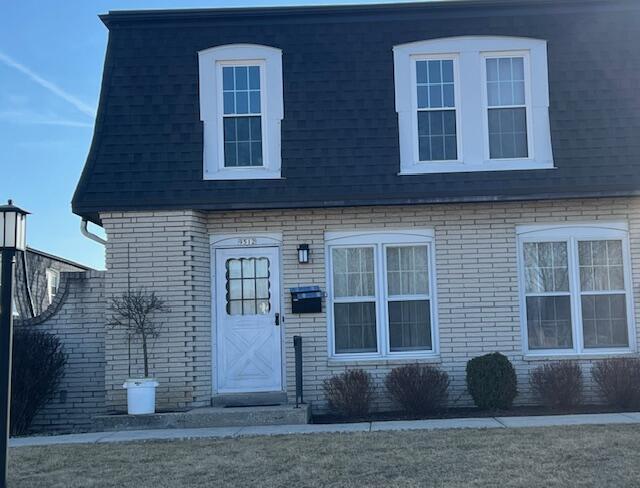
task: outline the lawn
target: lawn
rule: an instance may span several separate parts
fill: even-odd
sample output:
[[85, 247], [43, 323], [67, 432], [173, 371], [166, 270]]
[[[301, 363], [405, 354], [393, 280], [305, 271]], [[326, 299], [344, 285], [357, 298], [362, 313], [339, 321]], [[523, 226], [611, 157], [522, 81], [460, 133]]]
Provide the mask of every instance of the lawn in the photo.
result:
[[198, 487], [202, 486], [263, 487], [456, 487], [576, 487], [581, 486], [612, 487], [640, 485], [640, 427], [635, 425], [612, 425], [606, 426], [556, 427], [525, 429], [457, 430], [301, 435], [205, 440], [140, 442], [119, 444], [73, 445], [12, 449], [10, 453], [10, 487]]

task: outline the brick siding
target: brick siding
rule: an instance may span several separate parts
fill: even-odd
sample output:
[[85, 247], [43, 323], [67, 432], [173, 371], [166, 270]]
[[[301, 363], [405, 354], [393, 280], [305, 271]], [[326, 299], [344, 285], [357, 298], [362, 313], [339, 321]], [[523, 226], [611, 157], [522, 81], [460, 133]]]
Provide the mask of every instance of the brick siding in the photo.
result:
[[[298, 210], [216, 212], [205, 213], [188, 211], [105, 213], [100, 216], [108, 235], [106, 296], [126, 289], [128, 268], [132, 285], [153, 289], [166, 298], [173, 311], [166, 318], [167, 329], [151, 348], [154, 371], [160, 380], [159, 407], [171, 408], [206, 405], [210, 400], [212, 372], [209, 251], [209, 234], [276, 232], [282, 233], [282, 290], [299, 285], [318, 285], [325, 289], [324, 232], [373, 229], [433, 228], [435, 234], [440, 350], [439, 359], [430, 359], [449, 373], [452, 379], [450, 398], [462, 406], [470, 402], [465, 389], [465, 366], [468, 359], [483, 353], [501, 351], [513, 361], [518, 373], [520, 392], [518, 403], [530, 403], [528, 371], [542, 363], [523, 358], [520, 327], [515, 226], [519, 224], [623, 220], [629, 223], [635, 300], [639, 301], [640, 265], [640, 199], [627, 198], [474, 204], [393, 206]], [[305, 398], [313, 402], [316, 409], [323, 409], [322, 381], [327, 377], [355, 365], [370, 370], [380, 386], [386, 373], [393, 367], [408, 361], [388, 360], [346, 362], [327, 359], [326, 314], [290, 315], [290, 295], [284, 292], [286, 375], [285, 380], [290, 400], [294, 397], [294, 361], [292, 339], [294, 335], [302, 335], [305, 372]], [[108, 408], [125, 408], [122, 382], [127, 375], [127, 345], [121, 334], [108, 330], [106, 338], [106, 362], [105, 381]], [[311, 263], [298, 265], [296, 247], [301, 243], [309, 243], [311, 250]], [[378, 407], [385, 408], [389, 404], [381, 386], [378, 393]], [[587, 380], [591, 358], [581, 359]], [[589, 381], [590, 400], [595, 398]]]

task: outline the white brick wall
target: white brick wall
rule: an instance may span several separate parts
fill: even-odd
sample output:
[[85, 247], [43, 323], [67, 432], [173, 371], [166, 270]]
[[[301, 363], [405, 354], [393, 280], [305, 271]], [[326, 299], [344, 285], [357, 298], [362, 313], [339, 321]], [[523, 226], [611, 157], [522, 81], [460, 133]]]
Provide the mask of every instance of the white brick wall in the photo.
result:
[[[129, 279], [132, 288], [142, 288], [154, 292], [166, 301], [171, 311], [160, 318], [162, 325], [161, 333], [151, 347], [150, 369], [160, 383], [157, 393], [158, 409], [209, 405], [211, 396], [210, 291], [208, 239], [205, 218], [196, 212], [186, 211], [111, 213], [101, 215], [108, 238], [106, 262], [107, 266], [106, 293], [107, 299], [126, 291]], [[126, 399], [122, 384], [129, 374], [128, 343], [124, 331], [109, 329], [106, 335], [106, 360], [105, 381], [107, 406], [109, 410], [122, 410], [126, 408]], [[138, 342], [132, 342], [131, 376], [142, 376], [142, 357]]]
[[[18, 321], [15, 328], [26, 327], [51, 333], [59, 338], [67, 355], [67, 366], [57, 394], [35, 418], [31, 428], [35, 431], [59, 431], [84, 430], [90, 427], [93, 416], [105, 413], [104, 362], [104, 323], [105, 311], [104, 288], [104, 272], [89, 271], [83, 272], [62, 273], [61, 287], [59, 293], [63, 294], [60, 306], [50, 315], [33, 319], [28, 323]], [[44, 322], [39, 323], [39, 318], [44, 318]]]
[[[197, 406], [207, 404], [211, 395], [211, 367], [210, 288], [208, 234], [282, 232], [283, 290], [299, 285], [315, 284], [325, 289], [324, 231], [419, 227], [434, 228], [436, 238], [440, 349], [439, 365], [452, 376], [451, 397], [461, 404], [469, 403], [465, 390], [464, 370], [468, 359], [477, 355], [498, 350], [508, 355], [518, 370], [521, 392], [520, 403], [528, 402], [528, 370], [541, 362], [524, 360], [521, 349], [516, 258], [516, 225], [565, 221], [624, 220], [629, 222], [634, 283], [640, 283], [640, 199], [620, 198], [580, 200], [474, 204], [398, 206], [266, 211], [213, 212], [206, 214], [188, 211], [160, 212], [110, 213], [101, 215], [109, 240], [107, 251], [107, 295], [127, 289], [127, 242], [130, 246], [130, 274], [132, 285], [153, 289], [168, 300], [172, 312], [167, 318], [167, 330], [154, 344], [152, 365], [162, 384], [159, 394], [159, 407]], [[294, 398], [293, 335], [304, 336], [305, 397], [321, 408], [324, 400], [321, 386], [323, 379], [348, 367], [362, 366], [372, 372], [380, 384], [386, 373], [401, 361], [346, 363], [327, 359], [326, 314], [290, 315], [290, 295], [284, 292], [286, 383], [290, 399]], [[120, 385], [127, 374], [126, 343], [118, 332], [107, 333], [105, 381], [109, 408], [123, 408], [125, 399]], [[298, 265], [296, 248], [301, 242], [311, 245], [311, 264]], [[379, 404], [384, 407], [386, 400], [381, 387]], [[635, 300], [640, 299], [638, 286], [634, 286]], [[588, 379], [588, 360], [583, 360]]]

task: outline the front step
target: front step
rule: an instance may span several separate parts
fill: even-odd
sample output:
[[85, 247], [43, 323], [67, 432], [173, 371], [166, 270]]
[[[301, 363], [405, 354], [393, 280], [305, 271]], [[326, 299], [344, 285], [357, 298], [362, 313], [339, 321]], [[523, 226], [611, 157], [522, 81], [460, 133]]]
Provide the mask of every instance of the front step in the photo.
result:
[[253, 393], [218, 394], [212, 397], [212, 406], [234, 407], [239, 406], [245, 407], [248, 406], [261, 406], [282, 405], [287, 403], [287, 394], [284, 392], [257, 392]]
[[94, 427], [96, 431], [144, 430], [155, 429], [177, 429], [269, 425], [280, 425], [307, 424], [310, 420], [310, 405], [306, 404], [297, 407], [290, 405], [236, 407], [215, 407], [199, 408], [184, 412], [159, 413], [147, 415], [129, 415], [125, 414], [113, 415], [103, 415], [94, 417]]

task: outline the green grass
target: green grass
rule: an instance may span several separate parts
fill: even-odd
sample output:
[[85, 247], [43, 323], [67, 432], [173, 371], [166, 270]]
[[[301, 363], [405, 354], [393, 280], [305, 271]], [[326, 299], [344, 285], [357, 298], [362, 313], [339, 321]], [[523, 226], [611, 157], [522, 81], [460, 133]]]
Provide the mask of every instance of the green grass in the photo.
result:
[[219, 486], [242, 487], [426, 487], [603, 487], [640, 486], [640, 427], [635, 425], [557, 427], [525, 429], [453, 430], [304, 435], [207, 440], [141, 442], [117, 444], [48, 446], [15, 448], [10, 451], [10, 487], [127, 487], [144, 488]]

